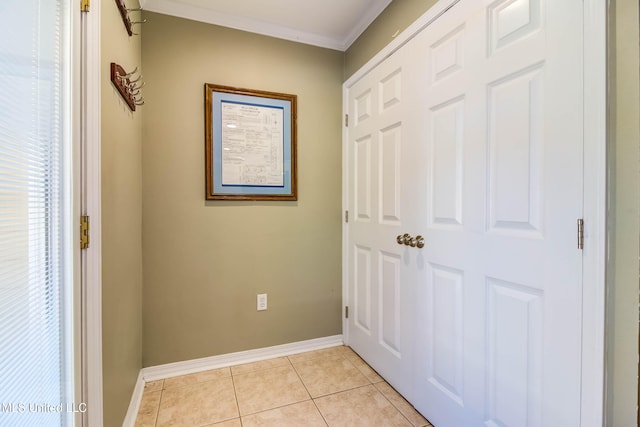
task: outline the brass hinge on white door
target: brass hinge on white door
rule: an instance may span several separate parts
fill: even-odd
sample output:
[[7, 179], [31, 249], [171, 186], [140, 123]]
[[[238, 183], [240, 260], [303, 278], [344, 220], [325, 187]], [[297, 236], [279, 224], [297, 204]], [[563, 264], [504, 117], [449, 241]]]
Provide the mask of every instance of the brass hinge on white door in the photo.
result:
[[345, 210], [345, 223], [348, 223], [349, 221], [349, 214], [348, 210]]
[[345, 114], [345, 127], [348, 127], [349, 123], [349, 118], [348, 114]]
[[345, 306], [345, 318], [347, 318], [348, 320], [349, 316], [349, 307], [347, 306]]
[[81, 216], [80, 221], [80, 249], [88, 249], [89, 245], [90, 219], [89, 216]]
[[81, 0], [81, 12], [89, 12], [90, 4], [90, 0]]
[[578, 219], [577, 222], [577, 229], [578, 227], [577, 235], [578, 241], [577, 248], [581, 251], [584, 247], [584, 220], [582, 219]]

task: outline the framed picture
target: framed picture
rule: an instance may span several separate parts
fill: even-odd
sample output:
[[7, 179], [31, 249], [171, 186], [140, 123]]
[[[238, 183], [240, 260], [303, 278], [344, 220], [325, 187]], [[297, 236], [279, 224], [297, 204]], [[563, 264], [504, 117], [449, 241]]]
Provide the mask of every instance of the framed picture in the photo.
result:
[[206, 83], [205, 88], [205, 116], [206, 200], [297, 200], [296, 135], [297, 96], [295, 95], [237, 88]]

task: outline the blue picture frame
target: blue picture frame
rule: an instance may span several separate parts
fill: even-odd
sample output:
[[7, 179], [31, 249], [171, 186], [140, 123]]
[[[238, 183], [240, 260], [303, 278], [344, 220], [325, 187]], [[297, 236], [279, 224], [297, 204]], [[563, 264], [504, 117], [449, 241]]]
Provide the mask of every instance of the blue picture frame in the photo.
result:
[[206, 200], [297, 200], [296, 132], [297, 95], [238, 88], [205, 83], [205, 140]]

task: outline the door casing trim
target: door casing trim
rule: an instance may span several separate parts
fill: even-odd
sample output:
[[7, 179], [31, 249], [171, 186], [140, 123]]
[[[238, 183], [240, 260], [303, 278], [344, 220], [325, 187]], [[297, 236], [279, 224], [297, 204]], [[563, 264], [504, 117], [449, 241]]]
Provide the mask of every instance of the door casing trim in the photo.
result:
[[103, 386], [102, 363], [102, 263], [101, 240], [101, 89], [100, 8], [98, 4], [87, 13], [83, 13], [83, 31], [85, 49], [82, 53], [82, 64], [84, 77], [81, 102], [82, 116], [82, 154], [81, 162], [83, 186], [82, 205], [83, 214], [89, 216], [91, 223], [89, 248], [82, 251], [82, 291], [84, 350], [83, 360], [85, 377], [83, 387], [88, 410], [84, 422], [89, 426], [101, 427], [103, 423]]

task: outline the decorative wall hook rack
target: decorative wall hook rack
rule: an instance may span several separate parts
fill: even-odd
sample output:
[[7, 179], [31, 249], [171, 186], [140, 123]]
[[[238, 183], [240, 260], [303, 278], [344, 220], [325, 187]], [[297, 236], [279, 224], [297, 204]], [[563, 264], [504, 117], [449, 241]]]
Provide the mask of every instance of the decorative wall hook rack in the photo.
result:
[[129, 15], [130, 12], [139, 12], [143, 10], [142, 8], [138, 8], [128, 9], [124, 1], [126, 0], [115, 0], [117, 6], [126, 29], [129, 36], [138, 35], [138, 33], [133, 33], [133, 26], [138, 24], [142, 24], [146, 22], [146, 20], [136, 21], [132, 21]]
[[142, 75], [140, 74], [134, 80], [134, 76], [139, 72], [137, 66], [133, 71], [128, 73], [119, 64], [111, 62], [111, 80], [131, 110], [135, 111], [137, 106], [144, 105], [144, 99], [141, 93], [141, 88], [146, 84], [140, 80], [142, 80]]

